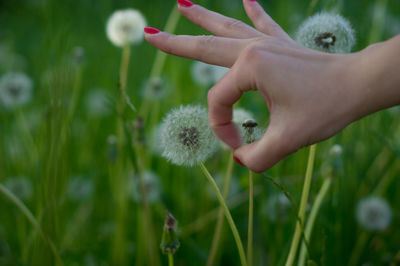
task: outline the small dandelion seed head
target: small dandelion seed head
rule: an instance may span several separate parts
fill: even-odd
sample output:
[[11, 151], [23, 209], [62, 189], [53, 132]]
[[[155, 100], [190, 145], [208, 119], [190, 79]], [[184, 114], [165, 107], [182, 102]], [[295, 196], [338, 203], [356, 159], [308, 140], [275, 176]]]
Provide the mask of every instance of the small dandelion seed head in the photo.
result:
[[159, 100], [164, 98], [169, 93], [171, 89], [171, 85], [169, 81], [166, 78], [162, 77], [154, 77], [156, 78], [146, 79], [142, 87], [142, 95], [145, 99], [154, 101], [155, 100]]
[[140, 177], [137, 175], [134, 176], [131, 188], [131, 196], [133, 201], [138, 203], [142, 201], [142, 197], [141, 186], [138, 178], [142, 178], [143, 183], [146, 195], [146, 198], [147, 202], [151, 204], [156, 202], [160, 200], [161, 196], [161, 186], [159, 181], [159, 177], [153, 172], [149, 170], [145, 170], [142, 177]]
[[297, 31], [295, 38], [297, 42], [308, 48], [331, 53], [349, 53], [355, 42], [354, 30], [352, 28], [348, 20], [347, 20], [338, 14], [324, 12], [317, 14], [310, 17], [302, 23]]
[[73, 58], [75, 63], [78, 64], [82, 64], [84, 62], [85, 56], [85, 52], [84, 48], [80, 46], [76, 46], [73, 50]]
[[5, 187], [6, 187], [15, 195], [20, 199], [23, 200], [28, 200], [32, 197], [33, 193], [33, 185], [31, 180], [27, 177], [26, 177], [20, 176], [22, 177], [12, 177], [8, 178], [5, 182]]
[[386, 229], [390, 224], [392, 218], [392, 214], [391, 207], [385, 199], [378, 197], [373, 196], [369, 196], [360, 200], [357, 205], [356, 212], [356, 216], [358, 223], [368, 231], [380, 231]]
[[69, 179], [68, 184], [67, 192], [67, 196], [69, 200], [77, 202], [84, 201], [88, 199], [92, 196], [93, 192], [94, 189], [92, 180], [90, 179], [79, 176], [74, 176]]
[[116, 10], [109, 18], [107, 22], [106, 28], [106, 32], [109, 39], [113, 44], [117, 46], [122, 47], [128, 44], [132, 44], [142, 42], [144, 34], [143, 32], [143, 28], [146, 27], [146, 21], [144, 17], [138, 10], [132, 9]]
[[107, 116], [111, 114], [112, 110], [111, 105], [111, 95], [106, 91], [104, 89], [96, 88], [88, 92], [84, 99], [86, 112], [90, 117], [98, 118], [102, 118]]
[[195, 82], [196, 83], [201, 86], [210, 86], [218, 82], [229, 70], [229, 68], [208, 64], [199, 61], [195, 61], [192, 65], [191, 70], [192, 77]]
[[205, 161], [208, 158], [215, 152], [217, 140], [209, 125], [207, 111], [205, 108], [198, 106], [189, 105], [185, 106], [182, 106], [168, 113], [163, 122], [162, 128], [161, 143], [163, 150], [162, 156], [166, 158], [174, 164], [188, 166], [193, 166]]
[[269, 220], [273, 222], [284, 221], [286, 221], [289, 217], [289, 210], [291, 207], [291, 203], [284, 193], [280, 193], [276, 194], [270, 195], [265, 204], [263, 210]]
[[32, 93], [33, 85], [32, 81], [26, 74], [18, 72], [11, 72], [3, 75], [0, 79], [0, 104], [4, 106], [7, 109], [14, 109], [20, 107], [24, 105], [30, 101], [32, 97]]

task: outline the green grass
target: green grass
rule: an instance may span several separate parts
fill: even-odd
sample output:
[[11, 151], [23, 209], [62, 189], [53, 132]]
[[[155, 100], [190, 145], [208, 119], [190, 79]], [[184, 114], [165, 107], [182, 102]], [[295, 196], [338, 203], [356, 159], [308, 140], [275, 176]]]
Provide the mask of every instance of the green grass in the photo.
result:
[[[174, 166], [151, 152], [153, 130], [169, 110], [182, 104], [198, 103], [206, 104], [207, 89], [194, 84], [190, 74], [192, 60], [168, 56], [160, 73], [172, 83], [168, 96], [159, 101], [148, 102], [150, 109], [142, 131], [132, 128], [131, 123], [138, 115], [126, 106], [123, 118], [127, 143], [116, 158], [110, 158], [110, 150], [115, 149], [107, 143], [108, 136], [117, 134], [118, 106], [120, 91], [118, 87], [122, 50], [112, 45], [105, 36], [105, 21], [114, 10], [129, 7], [140, 9], [151, 26], [163, 29], [176, 1], [88, 1], [13, 0], [0, 2], [0, 43], [25, 59], [25, 64], [8, 64], [0, 58], [0, 75], [11, 70], [26, 72], [34, 80], [34, 97], [29, 104], [13, 112], [0, 109], [0, 185], [15, 176], [26, 176], [33, 184], [33, 196], [22, 201], [9, 194], [0, 193], [0, 265], [60, 265], [49, 243], [53, 244], [64, 265], [168, 265], [168, 257], [163, 255], [159, 247], [166, 210], [170, 211], [178, 221], [178, 235], [181, 245], [174, 257], [174, 265], [206, 265], [212, 244], [220, 206], [200, 169]], [[328, 152], [334, 143], [344, 147], [340, 160], [328, 164], [335, 169], [329, 175], [332, 183], [320, 206], [308, 244], [308, 258], [320, 265], [347, 265], [351, 257], [357, 257], [356, 264], [387, 265], [400, 263], [400, 208], [400, 112], [394, 113], [385, 110], [369, 116], [351, 125], [336, 136], [319, 144], [316, 154], [308, 204], [312, 206], [327, 175]], [[314, 11], [337, 9], [350, 20], [356, 31], [357, 43], [355, 51], [400, 32], [400, 2], [375, 0], [353, 1], [260, 1], [268, 13], [291, 34], [308, 14], [310, 2], [316, 2]], [[296, 224], [298, 210], [293, 207], [288, 213], [289, 218], [273, 222], [268, 219], [265, 206], [269, 196], [282, 191], [263, 175], [254, 175], [254, 210], [253, 265], [284, 265], [288, 255]], [[140, 110], [145, 101], [141, 93], [142, 84], [151, 74], [157, 50], [146, 42], [131, 47], [127, 91], [135, 107]], [[309, 149], [302, 149], [270, 169], [267, 174], [290, 194], [299, 209]], [[392, 224], [382, 232], [368, 233], [356, 223], [355, 210], [358, 200], [371, 194], [383, 196], [390, 204], [393, 212]], [[230, 189], [235, 192], [227, 195], [227, 202], [244, 245], [247, 238], [249, 177], [247, 168], [234, 164]], [[136, 177], [144, 190], [143, 174], [146, 169], [157, 173], [161, 195], [156, 201], [136, 202], [131, 199], [130, 185]], [[241, 265], [230, 227], [224, 220], [214, 265]], [[112, 96], [107, 102], [111, 113], [102, 119], [88, 115], [85, 98], [93, 88], [102, 88]], [[239, 0], [197, 1], [215, 11], [249, 22]], [[268, 113], [265, 104], [256, 92], [246, 94], [237, 105], [253, 112], [261, 125], [267, 126]], [[220, 149], [205, 165], [212, 175], [224, 179], [231, 153]], [[78, 200], [71, 199], [68, 184], [76, 175], [91, 182], [93, 190], [89, 197]], [[203, 30], [181, 17], [175, 31], [180, 34], [206, 34]], [[75, 46], [84, 47], [85, 58], [81, 66], [71, 62]]]

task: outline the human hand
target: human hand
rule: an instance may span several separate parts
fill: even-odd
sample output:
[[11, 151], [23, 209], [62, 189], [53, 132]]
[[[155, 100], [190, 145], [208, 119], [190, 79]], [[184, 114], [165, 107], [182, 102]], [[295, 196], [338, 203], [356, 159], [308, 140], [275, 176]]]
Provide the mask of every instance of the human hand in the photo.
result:
[[[178, 0], [179, 10], [187, 18], [216, 36], [200, 36], [174, 35], [147, 27], [145, 37], [147, 41], [161, 50], [168, 53], [226, 67], [232, 68], [208, 93], [209, 115], [210, 125], [217, 136], [234, 149], [234, 156], [254, 172], [261, 172], [269, 168], [290, 154], [305, 146], [327, 139], [371, 110], [364, 110], [362, 100], [359, 96], [362, 75], [356, 75], [358, 54], [338, 55], [328, 54], [308, 49], [296, 43], [282, 29], [263, 9], [256, 1], [243, 0], [244, 7], [255, 28], [237, 20], [226, 17], [185, 0]], [[232, 122], [232, 107], [241, 97], [243, 93], [252, 90], [258, 91], [267, 104], [270, 114], [270, 120], [267, 130], [261, 139], [253, 143], [241, 147], [241, 141], [237, 130]]]

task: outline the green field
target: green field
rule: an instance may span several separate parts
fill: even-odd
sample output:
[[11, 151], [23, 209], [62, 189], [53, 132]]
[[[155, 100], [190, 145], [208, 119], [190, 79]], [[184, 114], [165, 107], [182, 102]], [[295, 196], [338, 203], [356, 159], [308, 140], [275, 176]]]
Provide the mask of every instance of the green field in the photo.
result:
[[[193, 76], [193, 60], [162, 54], [144, 40], [130, 47], [126, 90], [136, 112], [121, 96], [120, 70], [124, 50], [113, 45], [107, 38], [105, 30], [107, 19], [117, 9], [134, 8], [143, 14], [149, 25], [163, 30], [168, 20], [178, 19], [174, 32], [178, 34], [202, 35], [208, 33], [183, 17], [174, 16], [176, 1], [37, 0], [0, 1], [0, 78], [10, 72], [23, 72], [32, 80], [33, 88], [30, 100], [18, 107], [9, 108], [0, 102], [0, 265], [168, 265], [168, 256], [162, 253], [160, 247], [166, 213], [171, 212], [178, 222], [177, 235], [181, 245], [173, 257], [174, 265], [207, 265], [219, 215], [219, 203], [211, 186], [199, 166], [189, 167], [173, 165], [160, 155], [155, 130], [172, 108], [190, 104], [207, 106], [207, 92], [214, 82], [199, 84]], [[368, 116], [352, 124], [335, 136], [317, 145], [306, 215], [306, 225], [323, 185], [327, 188], [305, 249], [310, 265], [400, 265], [400, 108], [395, 107]], [[254, 216], [253, 265], [285, 265], [293, 239], [310, 150], [307, 146], [263, 173], [254, 175]], [[258, 0], [267, 11], [292, 37], [302, 21], [312, 14], [322, 11], [336, 11], [350, 21], [355, 31], [357, 41], [353, 51], [358, 51], [375, 42], [386, 40], [400, 32], [400, 0], [332, 1]], [[245, 249], [247, 244], [249, 201], [249, 170], [232, 161], [232, 153], [222, 147], [204, 163], [222, 191], [226, 174], [231, 177], [227, 202]], [[360, 200], [369, 196], [380, 197], [388, 203], [391, 216], [388, 226], [381, 230], [370, 230], [358, 222], [356, 212]], [[223, 220], [219, 243], [215, 252], [214, 265], [241, 265], [234, 238], [227, 221]], [[257, 92], [248, 92], [235, 106], [250, 111], [263, 129], [268, 126], [268, 111], [265, 103]], [[194, 2], [220, 13], [250, 23], [239, 0], [203, 0]], [[150, 76], [162, 79], [159, 95], [147, 97]], [[302, 265], [297, 255], [294, 265]]]

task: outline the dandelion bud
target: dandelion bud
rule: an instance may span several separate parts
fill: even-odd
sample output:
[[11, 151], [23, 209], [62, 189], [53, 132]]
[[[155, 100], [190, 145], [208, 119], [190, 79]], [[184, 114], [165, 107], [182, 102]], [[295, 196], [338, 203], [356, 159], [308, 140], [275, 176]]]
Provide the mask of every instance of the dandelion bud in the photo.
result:
[[146, 25], [146, 21], [142, 14], [137, 10], [133, 9], [117, 10], [110, 16], [107, 22], [106, 28], [106, 32], [109, 39], [113, 44], [117, 46], [122, 47], [128, 44], [132, 44], [141, 42], [144, 36], [143, 29]]
[[380, 231], [386, 229], [389, 225], [391, 221], [392, 217], [392, 212], [390, 207], [388, 203], [385, 199], [378, 197], [370, 196], [365, 198], [361, 199], [357, 205], [356, 213], [356, 217], [359, 224], [367, 230], [370, 231]]
[[117, 145], [118, 141], [116, 136], [114, 135], [110, 135], [107, 139], [107, 154], [108, 158], [111, 162], [115, 162], [118, 156], [118, 147]]
[[172, 110], [165, 118], [161, 127], [162, 128], [161, 143], [164, 149], [162, 155], [164, 157], [173, 163], [178, 165], [193, 166], [205, 161], [208, 158], [215, 152], [217, 145], [217, 140], [209, 125], [207, 111], [204, 107], [188, 105]]
[[85, 52], [83, 47], [79, 46], [78, 46], [74, 48], [73, 53], [73, 58], [75, 63], [79, 65], [83, 63], [85, 56]]
[[323, 12], [310, 17], [300, 25], [295, 37], [296, 41], [306, 47], [313, 49], [331, 53], [349, 53], [355, 42], [354, 31], [348, 21], [340, 15], [336, 14]]
[[7, 109], [14, 109], [20, 107], [24, 105], [30, 101], [32, 97], [32, 91], [33, 87], [32, 80], [28, 76], [23, 73], [15, 72], [10, 72], [3, 75], [0, 79], [0, 104]]
[[167, 212], [164, 224], [164, 228], [163, 232], [162, 239], [160, 246], [161, 249], [164, 254], [175, 254], [178, 249], [180, 245], [180, 243], [178, 239], [176, 234], [177, 226], [177, 222], [170, 212]]
[[136, 141], [140, 143], [144, 143], [145, 139], [145, 131], [144, 133], [145, 126], [143, 118], [139, 116], [134, 120], [133, 121], [131, 125], [132, 127], [132, 136], [134, 139]]

